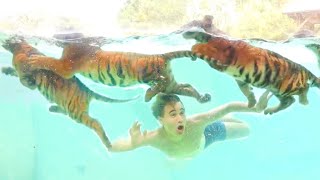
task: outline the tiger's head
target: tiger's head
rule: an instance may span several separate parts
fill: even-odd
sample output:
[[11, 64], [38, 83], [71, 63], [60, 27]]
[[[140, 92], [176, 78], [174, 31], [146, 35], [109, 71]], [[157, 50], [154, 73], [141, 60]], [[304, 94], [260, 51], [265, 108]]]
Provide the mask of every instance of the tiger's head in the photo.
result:
[[189, 32], [191, 31], [183, 33], [183, 37], [187, 39], [195, 39], [198, 43], [192, 46], [192, 51], [194, 55], [209, 62], [215, 63], [215, 65], [221, 65], [221, 66], [230, 64], [231, 62], [230, 61], [234, 58], [235, 52], [235, 48], [232, 42], [232, 41], [229, 40], [225, 38], [212, 35], [209, 34], [204, 32]]
[[[28, 60], [28, 56], [29, 57], [34, 54], [37, 54], [37, 50], [33, 48], [29, 45], [27, 43], [24, 39], [16, 36], [13, 37], [8, 39], [3, 42], [2, 47], [9, 51], [13, 54], [13, 62], [16, 72], [16, 74], [19, 78], [21, 83], [25, 86], [31, 89], [35, 89], [36, 87], [36, 81], [32, 73], [28, 69], [24, 62]], [[6, 72], [9, 73], [11, 72]]]
[[19, 49], [21, 43], [25, 41], [21, 38], [17, 36], [13, 36], [13, 37], [7, 39], [2, 43], [2, 47], [7, 50], [13, 53], [14, 51], [15, 53], [16, 49]]
[[14, 36], [4, 41], [2, 45], [3, 48], [9, 51], [13, 54], [24, 54], [28, 57], [29, 57], [33, 55], [44, 55], [36, 49], [31, 46], [21, 37], [17, 36]]

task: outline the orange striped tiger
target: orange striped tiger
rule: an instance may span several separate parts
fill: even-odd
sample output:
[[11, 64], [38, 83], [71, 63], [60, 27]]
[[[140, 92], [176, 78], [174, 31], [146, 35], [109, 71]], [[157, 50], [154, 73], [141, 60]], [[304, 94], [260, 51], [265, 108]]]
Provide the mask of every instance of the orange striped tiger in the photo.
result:
[[308, 104], [307, 95], [309, 86], [315, 86], [320, 88], [320, 79], [317, 77], [304, 67], [274, 52], [253, 46], [241, 40], [230, 40], [220, 37], [216, 37], [203, 32], [190, 32], [190, 31], [183, 34], [184, 38], [189, 39], [195, 39], [200, 43], [193, 45], [192, 52], [198, 57], [204, 60], [213, 68], [219, 71], [224, 72], [234, 77], [237, 81], [240, 88], [249, 101], [248, 106], [251, 107], [255, 105], [256, 101], [253, 93], [250, 88], [250, 84], [256, 87], [269, 89], [280, 101], [280, 104], [275, 107], [266, 109], [264, 113], [267, 114], [272, 114], [288, 107], [295, 101], [292, 95], [298, 95], [300, 103], [305, 105]]
[[100, 100], [106, 102], [126, 102], [131, 100], [122, 100], [112, 99], [98, 94], [92, 91], [87, 87], [78, 79], [75, 76], [69, 79], [65, 79], [47, 70], [38, 70], [30, 71], [26, 63], [31, 55], [46, 57], [36, 49], [25, 42], [27, 41], [12, 38], [7, 40], [2, 47], [13, 53], [13, 63], [15, 70], [11, 68], [2, 68], [3, 73], [19, 77], [21, 83], [25, 86], [31, 89], [38, 89], [49, 101], [57, 104], [50, 107], [50, 112], [58, 112], [68, 114], [73, 119], [94, 130], [108, 149], [112, 146], [100, 122], [89, 116], [88, 112], [89, 104], [92, 99]]
[[190, 96], [196, 98], [200, 103], [204, 103], [210, 101], [211, 97], [209, 94], [201, 95], [189, 84], [178, 84], [175, 80], [170, 65], [170, 60], [174, 58], [187, 57], [191, 57], [191, 51], [176, 51], [163, 54], [151, 55], [128, 52], [121, 52], [103, 51], [100, 47], [91, 46], [86, 43], [71, 43], [64, 46], [62, 58], [58, 59], [47, 57], [36, 57], [29, 61], [29, 64], [32, 69], [45, 69], [54, 72], [67, 79], [72, 77], [76, 73], [80, 73], [96, 82], [99, 82], [108, 85], [125, 87], [140, 83], [148, 84], [150, 87], [147, 91], [145, 97], [146, 102], [150, 101], [154, 96], [160, 92], [177, 94], [181, 95]]

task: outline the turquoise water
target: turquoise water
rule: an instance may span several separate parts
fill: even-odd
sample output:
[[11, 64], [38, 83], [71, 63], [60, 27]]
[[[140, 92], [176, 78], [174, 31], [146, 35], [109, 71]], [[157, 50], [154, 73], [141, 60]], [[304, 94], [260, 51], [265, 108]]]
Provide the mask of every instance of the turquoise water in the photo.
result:
[[[102, 144], [93, 131], [63, 115], [50, 113], [48, 109], [50, 103], [37, 91], [32, 91], [21, 85], [17, 78], [6, 76], [0, 73], [0, 110], [1, 114], [0, 139], [0, 180], [60, 180], [68, 179], [87, 180], [96, 179], [113, 180], [136, 179], [142, 180], [201, 179], [244, 179], [248, 180], [287, 179], [293, 180], [308, 179], [319, 179], [320, 161], [319, 122], [320, 93], [319, 89], [311, 88], [308, 95], [310, 105], [304, 106], [297, 102], [285, 110], [270, 116], [250, 113], [233, 113], [233, 116], [248, 123], [251, 130], [250, 136], [245, 139], [221, 142], [214, 144], [193, 159], [181, 161], [170, 160], [158, 150], [146, 147], [123, 153], [109, 153]], [[227, 102], [234, 101], [246, 101], [232, 78], [210, 68], [205, 62], [198, 60], [194, 62], [187, 58], [181, 58], [171, 62], [176, 81], [190, 83], [202, 93], [206, 92], [212, 94], [212, 101], [205, 104], [199, 104], [195, 99], [181, 96], [188, 115], [205, 111]], [[149, 109], [153, 101], [146, 103], [142, 97], [136, 101], [119, 104], [114, 104], [92, 101], [90, 108], [90, 115], [100, 120], [112, 140], [128, 135], [128, 129], [135, 120], [141, 121], [144, 129], [155, 129], [159, 125]], [[104, 50], [116, 50], [149, 53], [160, 53], [175, 50], [189, 49], [195, 42], [184, 40], [179, 33], [137, 38], [125, 38], [103, 46]], [[285, 44], [255, 43], [255, 45], [271, 49], [305, 66], [315, 74], [320, 77], [316, 56], [302, 45], [305, 41], [293, 41]], [[147, 86], [136, 86], [128, 88], [110, 87], [95, 83], [79, 76], [91, 89], [114, 98], [125, 98], [144, 94]], [[48, 56], [59, 57], [63, 49], [39, 40], [35, 47]], [[11, 66], [11, 54], [0, 47], [0, 67]], [[268, 105], [275, 105], [278, 101], [274, 97]], [[262, 93], [262, 89], [255, 89], [257, 97]]]

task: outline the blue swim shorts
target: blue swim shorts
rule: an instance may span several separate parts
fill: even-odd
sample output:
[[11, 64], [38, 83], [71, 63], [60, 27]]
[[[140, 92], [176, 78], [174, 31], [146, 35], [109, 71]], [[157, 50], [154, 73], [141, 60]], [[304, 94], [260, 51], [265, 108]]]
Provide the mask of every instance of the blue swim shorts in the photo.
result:
[[205, 140], [205, 148], [214, 142], [219, 141], [225, 140], [226, 138], [226, 129], [225, 125], [222, 121], [218, 121], [211, 124], [206, 127], [204, 132]]

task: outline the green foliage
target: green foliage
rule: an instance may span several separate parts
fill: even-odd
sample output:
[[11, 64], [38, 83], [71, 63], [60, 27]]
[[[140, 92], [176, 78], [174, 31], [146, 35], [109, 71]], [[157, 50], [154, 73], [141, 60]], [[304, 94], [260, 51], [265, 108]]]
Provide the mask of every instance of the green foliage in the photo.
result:
[[14, 17], [7, 17], [5, 21], [1, 21], [0, 24], [0, 29], [3, 30], [8, 30], [12, 31], [18, 29], [31, 30], [40, 26], [40, 22], [43, 21], [43, 18], [32, 16], [26, 14], [22, 14]]
[[119, 14], [119, 20], [121, 25], [127, 27], [147, 28], [167, 26], [172, 26], [180, 24], [184, 20], [186, 16], [185, 11], [186, 13], [186, 0], [174, 0], [176, 1], [168, 0], [160, 0], [162, 1], [154, 0], [129, 0]]
[[227, 0], [164, 0], [160, 1], [156, 0], [128, 0], [128, 1], [119, 14], [119, 21], [122, 27], [141, 29], [156, 29], [160, 30], [164, 27], [171, 27], [177, 29], [188, 22], [197, 19], [202, 19], [204, 15], [209, 14], [214, 16], [214, 25], [223, 31], [232, 36], [240, 38], [254, 38], [277, 39], [285, 39], [296, 30], [297, 26], [293, 20], [282, 13], [281, 10], [284, 4], [291, 0], [233, 0], [235, 1]]
[[225, 30], [232, 24], [232, 15], [230, 14], [234, 13], [236, 4], [234, 1], [228, 0], [197, 0], [196, 2], [200, 4], [193, 4], [194, 7], [197, 7], [197, 11], [192, 11], [193, 15], [189, 21], [196, 19], [201, 19], [206, 15], [210, 15], [214, 16], [214, 25], [220, 29]]
[[230, 34], [237, 37], [246, 38], [258, 38], [273, 39], [277, 40], [281, 39], [285, 39], [297, 29], [297, 25], [294, 20], [283, 14], [280, 9], [275, 4], [271, 3], [273, 1], [261, 1], [247, 0], [247, 4], [239, 6], [238, 11], [239, 17], [236, 24], [233, 25], [234, 28], [230, 30]]
[[78, 19], [70, 17], [70, 18], [60, 16], [62, 17], [50, 18], [46, 19], [37, 15], [22, 14], [15, 17], [10, 17], [5, 20], [7, 21], [4, 21], [0, 22], [0, 30], [11, 31], [20, 31], [25, 33], [28, 32], [33, 32], [37, 31], [38, 28], [49, 27], [59, 31], [69, 30], [80, 29], [82, 28], [81, 23]]

